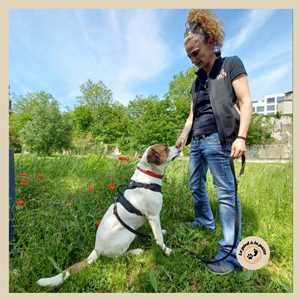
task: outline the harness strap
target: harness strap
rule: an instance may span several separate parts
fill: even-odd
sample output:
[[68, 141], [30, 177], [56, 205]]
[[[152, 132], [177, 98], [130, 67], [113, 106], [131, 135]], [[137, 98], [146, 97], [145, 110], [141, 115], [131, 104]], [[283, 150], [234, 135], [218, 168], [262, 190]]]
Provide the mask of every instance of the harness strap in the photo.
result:
[[124, 194], [120, 193], [117, 199], [116, 198], [116, 202], [120, 203], [128, 212], [141, 216], [144, 216], [140, 210], [135, 207], [125, 198]]
[[121, 192], [119, 192], [119, 194], [115, 201], [113, 212], [116, 217], [121, 224], [128, 230], [134, 234], [140, 236], [144, 238], [151, 239], [151, 236], [146, 234], [141, 233], [137, 231], [125, 223], [121, 218], [118, 213], [117, 208], [117, 203], [120, 203], [128, 212], [141, 216], [145, 216], [141, 211], [136, 208], [128, 201], [124, 195], [125, 190], [128, 189], [132, 189], [142, 187], [157, 192], [161, 192], [161, 186], [158, 184], [148, 184], [140, 183], [135, 181], [131, 181], [129, 185]]
[[133, 233], [133, 234], [138, 235], [144, 238], [151, 239], [151, 236], [149, 235], [144, 234], [137, 231], [128, 225], [122, 220], [117, 211], [117, 204], [116, 201], [113, 209], [113, 212], [116, 217], [121, 224], [128, 230]]
[[149, 189], [155, 192], [161, 192], [161, 185], [152, 183], [153, 184], [147, 184], [134, 181], [131, 181], [127, 187], [127, 189], [142, 188]]

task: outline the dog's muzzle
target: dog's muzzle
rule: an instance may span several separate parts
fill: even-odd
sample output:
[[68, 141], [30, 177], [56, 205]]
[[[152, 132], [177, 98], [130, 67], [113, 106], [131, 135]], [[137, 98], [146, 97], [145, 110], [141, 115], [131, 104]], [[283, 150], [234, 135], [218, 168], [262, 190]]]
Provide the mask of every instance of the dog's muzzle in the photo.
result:
[[180, 154], [180, 150], [179, 150], [174, 146], [173, 146], [169, 148], [168, 161], [173, 160]]

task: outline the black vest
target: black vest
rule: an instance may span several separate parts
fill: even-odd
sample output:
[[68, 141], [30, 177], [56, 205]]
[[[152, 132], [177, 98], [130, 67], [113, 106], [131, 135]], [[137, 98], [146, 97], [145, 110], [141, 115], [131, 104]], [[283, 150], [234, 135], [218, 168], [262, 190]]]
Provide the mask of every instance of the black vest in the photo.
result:
[[[234, 106], [236, 103], [237, 98], [233, 89], [231, 80], [228, 75], [229, 73], [228, 66], [230, 57], [224, 59], [222, 67], [220, 73], [224, 71], [226, 75], [224, 78], [220, 78], [216, 77], [215, 79], [209, 78], [207, 82], [208, 87], [208, 91], [213, 112], [215, 118], [219, 136], [221, 144], [230, 144], [234, 141], [238, 134], [240, 117], [238, 112]], [[193, 123], [195, 116], [195, 80], [192, 87], [193, 111]], [[191, 141], [192, 135], [192, 131], [191, 129], [188, 137], [187, 146]]]

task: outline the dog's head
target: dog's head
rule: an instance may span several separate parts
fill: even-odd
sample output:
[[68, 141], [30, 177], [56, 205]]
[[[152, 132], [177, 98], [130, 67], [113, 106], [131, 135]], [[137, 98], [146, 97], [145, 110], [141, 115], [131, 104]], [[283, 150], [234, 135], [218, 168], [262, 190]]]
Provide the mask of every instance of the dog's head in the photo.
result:
[[[138, 164], [136, 172], [132, 175], [132, 180], [140, 182], [152, 183], [160, 180], [163, 175], [168, 161], [172, 160], [179, 155], [180, 151], [174, 146], [169, 148], [165, 145], [161, 144], [156, 144], [150, 146], [147, 148]], [[153, 174], [145, 177], [144, 173], [145, 170], [150, 171], [155, 173], [161, 177], [153, 176]]]
[[163, 165], [169, 161], [174, 159], [179, 155], [180, 151], [175, 147], [174, 146], [169, 148], [165, 145], [163, 144], [156, 144], [151, 146], [145, 151], [146, 157], [146, 162], [150, 164], [153, 164], [159, 166]]

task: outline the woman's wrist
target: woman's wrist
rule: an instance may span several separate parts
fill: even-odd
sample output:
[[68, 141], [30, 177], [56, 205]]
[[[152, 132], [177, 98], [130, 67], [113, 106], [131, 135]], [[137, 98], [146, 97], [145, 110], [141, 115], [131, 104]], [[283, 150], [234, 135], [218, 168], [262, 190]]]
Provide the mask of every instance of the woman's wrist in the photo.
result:
[[240, 135], [239, 135], [235, 138], [237, 139], [241, 139], [245, 141], [248, 139], [244, 136]]

